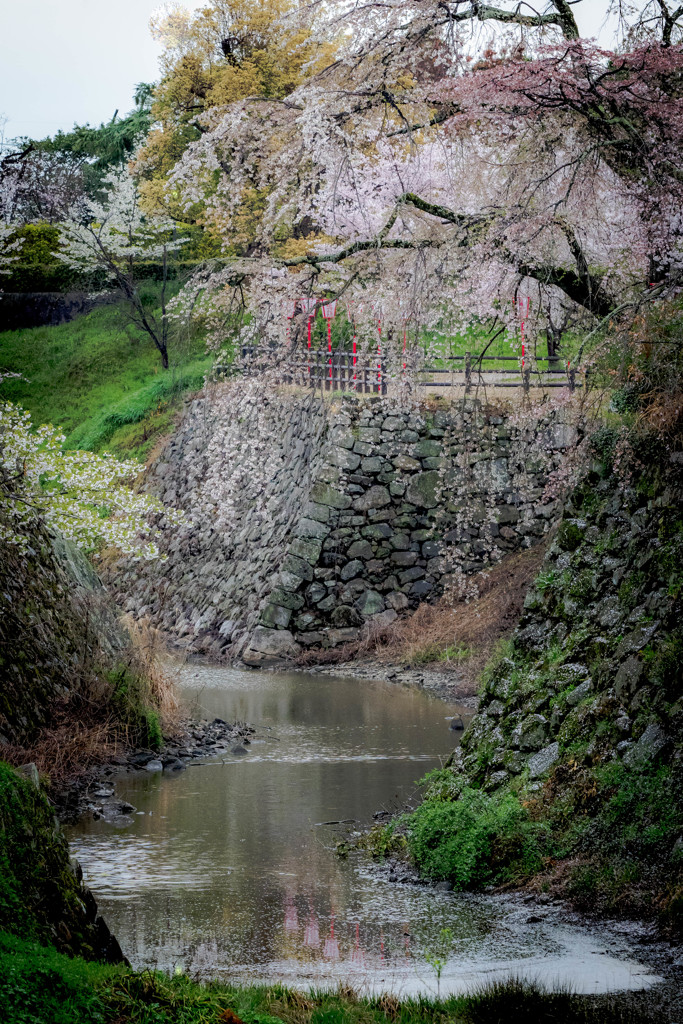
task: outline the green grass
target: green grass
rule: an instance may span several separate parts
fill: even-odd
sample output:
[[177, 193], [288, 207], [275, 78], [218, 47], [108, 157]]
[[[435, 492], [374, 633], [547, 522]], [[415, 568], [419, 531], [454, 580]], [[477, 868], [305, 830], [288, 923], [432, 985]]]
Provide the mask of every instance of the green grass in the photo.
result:
[[99, 451], [106, 448], [121, 456], [144, 460], [158, 438], [170, 429], [183, 392], [199, 388], [211, 365], [201, 338], [176, 348], [169, 344], [170, 368], [163, 371], [158, 352], [148, 337], [127, 323], [124, 308], [115, 305], [103, 307], [65, 324], [0, 333], [0, 369], [21, 372], [27, 380], [6, 380], [2, 386], [2, 396], [30, 410], [35, 424], [52, 423], [65, 431], [67, 447]]
[[239, 1020], [245, 1024], [448, 1024], [526, 1024], [530, 1020], [552, 1024], [653, 1024], [665, 1018], [644, 997], [612, 996], [597, 998], [576, 996], [566, 991], [547, 993], [538, 987], [516, 981], [491, 985], [472, 995], [435, 1000], [424, 998], [400, 1000], [390, 997], [360, 999], [350, 991], [296, 993], [281, 986], [238, 988], [226, 983], [197, 984], [181, 974], [170, 977], [151, 971], [136, 973], [123, 967], [112, 967], [67, 957], [33, 942], [0, 934], [0, 1000], [3, 1024], [204, 1024]]
[[[487, 326], [475, 322], [465, 330], [454, 334], [434, 330], [422, 332], [422, 345], [429, 350], [429, 365], [435, 369], [453, 369], [461, 372], [465, 365], [462, 359], [452, 360], [448, 357], [461, 357], [470, 351], [474, 370], [475, 358], [485, 351], [486, 359], [482, 364], [482, 371], [499, 370], [518, 371], [519, 363], [500, 358], [513, 356], [521, 360], [521, 347], [519, 333], [512, 335], [505, 330], [489, 344], [490, 340], [499, 328], [492, 330]], [[563, 340], [557, 368], [564, 368], [568, 360], [573, 360], [581, 346], [582, 336], [568, 331]], [[538, 367], [542, 370], [548, 369], [546, 340], [541, 336], [537, 341], [526, 344], [526, 356], [533, 367], [539, 359]]]

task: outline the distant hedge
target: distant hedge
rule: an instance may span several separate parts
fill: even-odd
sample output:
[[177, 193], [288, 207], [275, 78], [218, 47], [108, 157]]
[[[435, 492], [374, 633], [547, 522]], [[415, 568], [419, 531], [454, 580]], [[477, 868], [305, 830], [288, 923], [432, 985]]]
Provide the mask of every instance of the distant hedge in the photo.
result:
[[[104, 272], [80, 273], [62, 263], [28, 264], [18, 262], [13, 265], [12, 272], [1, 279], [0, 285], [5, 292], [44, 292], [101, 291], [111, 286], [111, 281]], [[148, 280], [161, 281], [163, 277], [163, 263], [154, 261], [138, 263], [133, 274], [137, 280]], [[175, 280], [187, 276], [204, 261], [195, 260], [169, 262], [167, 269], [168, 279]]]

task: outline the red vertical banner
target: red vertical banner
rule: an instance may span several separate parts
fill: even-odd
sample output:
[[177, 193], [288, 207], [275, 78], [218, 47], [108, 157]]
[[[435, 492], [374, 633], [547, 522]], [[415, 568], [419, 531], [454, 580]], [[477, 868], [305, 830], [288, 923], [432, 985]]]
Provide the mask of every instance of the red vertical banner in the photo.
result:
[[378, 373], [377, 377], [378, 385], [378, 392], [381, 393], [382, 374], [381, 361], [381, 318], [378, 318], [377, 325], [378, 323], [378, 360], [377, 367]]
[[328, 345], [328, 361], [330, 386], [332, 385], [333, 373], [332, 346], [331, 324], [336, 312], [337, 300], [322, 303], [322, 314], [327, 323]]
[[308, 297], [299, 299], [295, 305], [299, 305], [301, 309], [307, 316], [307, 338], [308, 360], [308, 375], [310, 380], [311, 372], [311, 357], [312, 335], [312, 321], [315, 313], [315, 309], [317, 304], [317, 299]]

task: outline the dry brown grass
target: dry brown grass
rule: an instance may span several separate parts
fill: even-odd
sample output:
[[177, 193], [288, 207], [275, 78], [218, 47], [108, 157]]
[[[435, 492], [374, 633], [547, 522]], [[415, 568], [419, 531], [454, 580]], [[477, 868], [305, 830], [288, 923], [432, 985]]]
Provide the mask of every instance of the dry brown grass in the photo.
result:
[[474, 600], [450, 605], [444, 599], [434, 604], [423, 604], [412, 614], [383, 627], [368, 624], [357, 641], [329, 650], [307, 652], [299, 657], [299, 664], [337, 663], [368, 658], [384, 663], [414, 666], [430, 664], [446, 671], [457, 671], [461, 681], [474, 682], [497, 642], [513, 630], [520, 616], [526, 592], [537, 574], [545, 553], [545, 545], [539, 544], [533, 548], [507, 557], [489, 571], [477, 577], [479, 596]]
[[33, 743], [24, 745], [12, 744], [2, 746], [2, 759], [12, 765], [19, 766], [30, 762], [35, 763], [40, 774], [49, 781], [52, 790], [61, 790], [83, 777], [87, 777], [92, 770], [114, 758], [125, 746], [117, 734], [114, 721], [106, 712], [106, 702], [92, 701], [79, 692], [52, 707], [51, 727], [43, 729]]
[[[94, 671], [72, 685], [67, 695], [54, 701], [50, 709], [50, 722], [31, 743], [2, 746], [2, 759], [16, 766], [33, 762], [41, 775], [48, 779], [52, 791], [58, 792], [91, 775], [94, 769], [112, 760], [135, 744], [121, 707], [112, 708], [113, 684], [106, 674]], [[125, 620], [131, 641], [116, 670], [130, 673], [136, 684], [130, 695], [131, 703], [151, 708], [158, 713], [163, 733], [167, 737], [178, 731], [183, 722], [182, 710], [175, 691], [175, 681], [165, 661], [166, 648], [161, 634], [145, 621]]]
[[168, 650], [163, 634], [146, 619], [136, 620], [129, 616], [124, 616], [124, 622], [130, 638], [130, 644], [127, 656], [127, 665], [143, 682], [146, 701], [159, 712], [163, 732], [169, 734], [177, 731], [182, 719], [182, 713], [176, 690], [177, 679], [168, 659]]

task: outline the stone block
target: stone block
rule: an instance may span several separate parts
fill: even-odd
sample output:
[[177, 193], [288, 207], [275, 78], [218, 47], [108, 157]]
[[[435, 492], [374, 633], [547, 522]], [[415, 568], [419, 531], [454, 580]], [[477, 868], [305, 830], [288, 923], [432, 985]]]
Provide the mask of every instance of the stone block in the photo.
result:
[[319, 539], [298, 537], [291, 542], [290, 549], [291, 554], [298, 557], [312, 565], [315, 565], [319, 559], [322, 548], [322, 543]]
[[412, 455], [417, 459], [432, 457], [439, 457], [442, 453], [442, 445], [435, 440], [424, 439], [416, 443], [412, 449]]
[[344, 565], [340, 572], [340, 576], [343, 581], [348, 581], [363, 574], [365, 567], [364, 563], [358, 559], [353, 559]]
[[592, 683], [590, 679], [587, 679], [576, 687], [566, 698], [568, 705], [573, 707], [579, 704], [583, 699], [589, 695], [592, 689]]
[[242, 656], [243, 661], [250, 665], [258, 665], [279, 664], [292, 658], [299, 652], [300, 648], [290, 631], [285, 629], [279, 630], [271, 629], [261, 625], [256, 627]]
[[512, 745], [526, 752], [541, 750], [548, 736], [548, 723], [546, 717], [540, 714], [530, 714], [513, 730], [511, 739]]
[[288, 592], [282, 588], [274, 588], [269, 597], [269, 603], [294, 610], [298, 610], [302, 608], [304, 604], [304, 599], [302, 595], [297, 593]]
[[439, 475], [437, 471], [431, 470], [413, 476], [408, 483], [406, 493], [406, 497], [408, 501], [417, 506], [423, 508], [434, 508], [437, 504], [436, 490], [439, 485]]
[[304, 517], [323, 523], [327, 523], [330, 520], [331, 510], [328, 505], [322, 505], [312, 502], [308, 502], [303, 511]]
[[362, 624], [363, 620], [358, 610], [350, 605], [343, 604], [338, 606], [331, 612], [331, 622], [333, 627], [340, 628], [356, 627]]
[[312, 539], [323, 539], [329, 534], [329, 527], [324, 523], [312, 519], [302, 518], [297, 524], [295, 533], [296, 537]]
[[437, 541], [429, 540], [422, 543], [421, 551], [424, 558], [429, 559], [437, 557], [442, 553], [443, 545]]
[[382, 430], [390, 432], [400, 431], [405, 425], [405, 424], [402, 418], [397, 416], [387, 416], [382, 423]]
[[397, 533], [390, 538], [390, 544], [393, 549], [399, 551], [406, 551], [410, 549], [411, 542], [409, 537], [407, 534]]
[[391, 562], [398, 566], [410, 567], [415, 565], [419, 555], [413, 551], [398, 550], [393, 552], [391, 555]]
[[284, 585], [285, 574], [287, 573], [289, 579], [293, 576], [310, 582], [313, 580], [313, 570], [311, 565], [307, 562], [291, 553], [288, 553], [283, 561], [281, 576]]
[[308, 630], [319, 624], [319, 620], [317, 616], [310, 612], [305, 612], [298, 616], [296, 620], [296, 627], [300, 630]]
[[345, 449], [349, 450], [353, 448], [355, 441], [354, 433], [347, 427], [339, 425], [334, 425], [330, 432], [330, 440], [333, 444]]
[[373, 540], [380, 540], [390, 538], [393, 532], [392, 528], [386, 523], [378, 523], [364, 527], [361, 531], [363, 537]]
[[361, 462], [361, 457], [354, 452], [342, 447], [332, 447], [329, 453], [330, 462], [336, 467], [347, 470], [352, 471], [356, 470]]
[[279, 627], [286, 628], [289, 624], [292, 614], [292, 609], [272, 604], [268, 604], [264, 609], [261, 614], [260, 620], [262, 625], [269, 627]]
[[369, 618], [385, 610], [384, 598], [375, 590], [366, 590], [358, 599], [354, 604], [357, 609], [364, 618]]
[[644, 667], [642, 663], [637, 657], [632, 656], [620, 665], [615, 677], [614, 684], [615, 693], [619, 697], [626, 696], [633, 696], [637, 690], [643, 673]]
[[354, 642], [358, 637], [360, 631], [356, 628], [331, 628], [326, 631], [326, 638], [330, 646], [334, 647], [346, 643]]
[[421, 463], [419, 460], [407, 455], [400, 455], [393, 459], [393, 464], [396, 469], [401, 471], [410, 472], [420, 471], [421, 467]]
[[309, 602], [315, 604], [324, 598], [327, 594], [327, 589], [322, 583], [313, 583], [306, 589], [306, 595]]
[[314, 502], [334, 508], [342, 510], [348, 509], [351, 505], [351, 501], [350, 497], [341, 491], [322, 482], [316, 482], [311, 489], [311, 497]]
[[365, 511], [381, 509], [391, 503], [391, 498], [386, 487], [379, 485], [373, 485], [362, 495], [353, 501], [353, 508], [357, 511]]
[[347, 554], [350, 559], [361, 559], [368, 561], [372, 559], [374, 555], [373, 548], [369, 541], [365, 540], [358, 540], [351, 544], [347, 551]]
[[417, 567], [410, 568], [399, 574], [399, 581], [402, 586], [406, 584], [411, 583], [425, 576], [425, 571], [423, 568]]
[[386, 603], [397, 612], [403, 611], [408, 607], [409, 603], [408, 599], [405, 594], [404, 594], [399, 591], [394, 591], [386, 595]]
[[379, 443], [380, 439], [380, 429], [377, 427], [362, 426], [358, 428], [358, 438], [361, 442], [370, 443]]
[[528, 763], [530, 778], [534, 779], [539, 777], [546, 773], [559, 758], [560, 749], [558, 742], [553, 742], [529, 758]]
[[434, 588], [434, 584], [426, 580], [419, 580], [414, 583], [410, 589], [410, 594], [420, 597], [424, 597], [428, 594], [432, 592]]
[[623, 757], [624, 763], [631, 766], [652, 762], [670, 743], [669, 738], [658, 723], [654, 722], [648, 725], [638, 740], [633, 746]]
[[364, 474], [377, 474], [382, 470], [383, 464], [382, 458], [376, 457], [366, 457], [361, 460], [361, 469]]
[[372, 455], [375, 449], [373, 444], [363, 441], [357, 441], [354, 445], [354, 452], [362, 456], [368, 456]]

